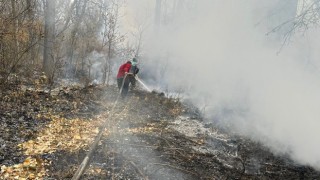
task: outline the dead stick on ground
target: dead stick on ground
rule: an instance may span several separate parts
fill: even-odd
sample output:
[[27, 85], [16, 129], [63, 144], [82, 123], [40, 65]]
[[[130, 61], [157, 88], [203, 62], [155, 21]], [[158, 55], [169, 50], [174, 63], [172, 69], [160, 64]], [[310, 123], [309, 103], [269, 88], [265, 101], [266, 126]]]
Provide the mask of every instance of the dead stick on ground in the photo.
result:
[[[81, 176], [84, 172], [88, 164], [91, 157], [92, 157], [93, 153], [94, 152], [96, 148], [99, 143], [105, 129], [108, 125], [109, 124], [105, 122], [100, 128], [99, 132], [95, 139], [93, 143], [90, 147], [89, 151], [72, 178], [72, 180], [79, 180]], [[121, 94], [120, 93], [117, 97], [115, 102], [110, 112], [110, 118], [113, 118], [115, 107], [117, 106], [118, 102], [119, 99]], [[111, 120], [112, 119], [108, 120], [111, 121]]]
[[124, 145], [133, 146], [145, 148], [154, 148], [155, 149], [159, 147], [160, 146], [154, 146], [142, 145], [136, 144], [122, 143], [117, 142], [105, 141], [108, 145], [108, 143], [111, 144], [115, 144]]
[[80, 179], [80, 178], [87, 166], [90, 159], [98, 144], [103, 134], [104, 130], [106, 126], [105, 124], [100, 130], [89, 150], [89, 151], [84, 159], [80, 165], [78, 169], [74, 175], [72, 179], [72, 180], [76, 180]]
[[104, 123], [102, 127], [100, 129], [98, 134], [95, 139], [93, 143], [90, 147], [89, 151], [84, 159], [80, 165], [78, 169], [72, 178], [72, 180], [79, 180], [81, 176], [85, 170], [88, 164], [91, 157], [92, 157], [93, 153], [94, 152], [96, 148], [99, 143], [102, 136], [106, 127], [107, 127], [108, 123]]

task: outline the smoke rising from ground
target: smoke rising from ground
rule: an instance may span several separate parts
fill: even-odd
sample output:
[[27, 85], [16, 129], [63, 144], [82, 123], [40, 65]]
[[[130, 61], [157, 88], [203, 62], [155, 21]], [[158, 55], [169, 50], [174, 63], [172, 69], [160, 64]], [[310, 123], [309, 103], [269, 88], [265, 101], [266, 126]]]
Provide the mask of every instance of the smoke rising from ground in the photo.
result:
[[281, 46], [282, 41], [265, 35], [269, 30], [265, 27], [270, 27], [270, 22], [266, 21], [259, 22], [259, 19], [263, 19], [276, 7], [278, 0], [259, 2], [251, 0], [245, 1], [215, 1], [203, 0], [193, 4], [191, 9], [184, 9], [179, 12], [179, 16], [171, 23], [164, 25], [156, 31], [149, 29], [156, 34], [146, 37], [144, 50], [145, 64], [145, 72], [149, 67], [151, 75], [159, 85], [168, 86], [172, 89], [184, 89], [184, 96], [200, 107], [206, 107], [206, 115], [209, 121], [213, 121], [223, 127], [245, 135], [264, 144], [276, 153], [287, 154], [300, 163], [310, 165], [320, 170], [320, 132], [318, 128], [320, 124], [320, 100], [319, 61], [319, 52], [315, 49], [319, 48], [319, 31], [310, 32], [304, 37], [295, 37], [289, 46], [285, 47], [279, 55], [277, 52]]

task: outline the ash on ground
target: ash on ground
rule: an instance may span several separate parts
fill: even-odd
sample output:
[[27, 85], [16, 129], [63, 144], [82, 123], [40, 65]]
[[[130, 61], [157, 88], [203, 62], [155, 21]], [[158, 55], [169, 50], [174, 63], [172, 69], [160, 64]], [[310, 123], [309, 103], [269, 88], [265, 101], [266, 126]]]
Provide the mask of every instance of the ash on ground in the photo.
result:
[[[260, 144], [240, 136], [235, 136], [220, 130], [213, 124], [203, 124], [199, 112], [194, 108], [183, 104], [178, 99], [167, 98], [160, 93], [150, 93], [139, 90], [130, 91], [128, 97], [120, 101], [112, 113], [112, 107], [118, 95], [117, 87], [96, 85], [87, 87], [75, 85], [60, 85], [47, 91], [45, 86], [20, 84], [12, 84], [10, 89], [2, 90], [1, 95], [0, 124], [4, 127], [0, 132], [0, 154], [1, 170], [0, 179], [4, 179], [4, 175], [8, 177], [17, 177], [12, 170], [19, 163], [24, 163], [21, 168], [29, 178], [31, 173], [35, 174], [39, 168], [43, 168], [41, 162], [51, 162], [44, 165], [45, 169], [42, 179], [71, 179], [80, 164], [88, 151], [90, 144], [81, 140], [85, 136], [80, 132], [88, 129], [79, 129], [65, 125], [67, 121], [78, 123], [87, 122], [81, 126], [89, 125], [99, 117], [103, 123], [107, 123], [106, 132], [99, 144], [82, 179], [188, 179], [192, 180], [201, 179], [320, 179], [320, 173], [310, 167], [297, 164], [285, 156], [275, 156], [265, 147]], [[76, 150], [71, 142], [64, 142], [54, 143], [47, 147], [49, 153], [37, 154], [36, 159], [38, 163], [35, 169], [25, 169], [27, 155], [19, 148], [18, 144], [31, 141], [37, 141], [40, 132], [46, 131], [45, 127], [49, 127], [52, 120], [47, 114], [51, 114], [55, 118], [57, 114], [64, 118], [62, 126], [55, 125], [59, 127], [59, 132], [68, 132], [70, 128], [75, 129], [77, 143], [84, 143], [76, 145]], [[70, 145], [64, 149], [60, 149], [62, 144]], [[53, 133], [51, 139], [56, 138]], [[107, 116], [114, 113], [113, 117]]]

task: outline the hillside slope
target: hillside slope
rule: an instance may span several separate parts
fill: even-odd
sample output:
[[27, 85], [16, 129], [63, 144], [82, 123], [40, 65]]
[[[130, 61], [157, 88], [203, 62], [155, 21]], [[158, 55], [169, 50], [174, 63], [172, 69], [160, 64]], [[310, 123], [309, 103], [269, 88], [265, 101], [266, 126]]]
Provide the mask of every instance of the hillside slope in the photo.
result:
[[212, 124], [204, 124], [199, 113], [196, 108], [181, 103], [178, 99], [166, 98], [163, 94], [155, 93], [149, 93], [139, 90], [131, 91], [126, 99], [118, 101], [116, 108], [111, 112], [113, 106], [118, 96], [117, 88], [113, 86], [95, 86], [83, 87], [76, 85], [59, 84], [50, 92], [47, 86], [35, 83], [27, 85], [23, 82], [13, 82], [10, 87], [1, 91], [0, 120], [2, 129], [0, 131], [0, 160], [1, 168], [0, 179], [71, 179], [73, 175], [82, 161], [101, 126], [107, 122], [107, 127], [87, 169], [81, 179], [231, 179], [316, 179], [320, 177], [320, 173], [309, 167], [297, 165], [284, 156], [279, 157], [272, 154], [264, 147], [243, 137], [231, 135], [221, 131]]

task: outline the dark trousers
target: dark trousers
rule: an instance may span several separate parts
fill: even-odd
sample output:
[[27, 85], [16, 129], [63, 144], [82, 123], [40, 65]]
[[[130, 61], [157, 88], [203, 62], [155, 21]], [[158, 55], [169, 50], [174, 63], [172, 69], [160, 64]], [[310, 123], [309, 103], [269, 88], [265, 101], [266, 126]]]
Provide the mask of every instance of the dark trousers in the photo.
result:
[[125, 78], [118, 78], [117, 81], [118, 87], [120, 91], [122, 86], [121, 96], [124, 97], [127, 95], [129, 88], [130, 79], [128, 76], [124, 79]]
[[134, 76], [132, 75], [131, 75], [128, 77], [131, 84], [131, 90], [135, 88], [136, 84], [136, 80]]

